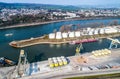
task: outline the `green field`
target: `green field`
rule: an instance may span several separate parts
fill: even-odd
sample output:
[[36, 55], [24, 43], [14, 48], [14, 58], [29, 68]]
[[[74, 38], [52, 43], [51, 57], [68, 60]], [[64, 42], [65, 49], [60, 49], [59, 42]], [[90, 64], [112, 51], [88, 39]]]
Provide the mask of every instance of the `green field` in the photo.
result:
[[116, 73], [118, 74], [111, 74], [101, 75], [89, 76], [84, 76], [78, 77], [66, 78], [67, 79], [120, 79], [120, 73]]

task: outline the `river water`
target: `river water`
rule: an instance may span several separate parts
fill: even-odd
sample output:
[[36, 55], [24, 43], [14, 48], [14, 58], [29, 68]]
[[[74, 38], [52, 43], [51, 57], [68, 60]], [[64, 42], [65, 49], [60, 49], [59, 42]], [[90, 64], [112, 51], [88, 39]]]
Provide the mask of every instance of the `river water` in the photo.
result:
[[[19, 48], [14, 48], [10, 46], [9, 45], [8, 43], [14, 40], [18, 40], [27, 39], [33, 37], [37, 37], [42, 36], [42, 35], [51, 33], [55, 29], [59, 30], [59, 29], [62, 25], [71, 24], [79, 24], [83, 25], [87, 23], [93, 23], [97, 22], [100, 23], [109, 24], [111, 21], [116, 20], [120, 23], [120, 19], [119, 18], [115, 18], [113, 19], [101, 19], [85, 20], [68, 21], [63, 22], [53, 23], [41, 25], [29, 27], [14, 28], [8, 29], [0, 30], [0, 57], [5, 57], [10, 59], [14, 61], [17, 61], [19, 57], [19, 51], [20, 53], [21, 48], [17, 49]], [[75, 55], [75, 49], [77, 45], [61, 44], [63, 45], [53, 45], [43, 44], [41, 45], [36, 45], [28, 47], [22, 48], [23, 50], [24, 49], [27, 54], [28, 61], [31, 62], [35, 62], [45, 60], [49, 58], [49, 57], [60, 56], [70, 56]], [[105, 39], [98, 41], [99, 42], [89, 43], [83, 44], [84, 49], [80, 52], [82, 53], [86, 52], [90, 52], [90, 51], [99, 49], [108, 48], [110, 44], [111, 41]], [[5, 36], [5, 34], [9, 34], [10, 33], [14, 34], [11, 36]], [[120, 46], [120, 45], [118, 46], [119, 48]]]

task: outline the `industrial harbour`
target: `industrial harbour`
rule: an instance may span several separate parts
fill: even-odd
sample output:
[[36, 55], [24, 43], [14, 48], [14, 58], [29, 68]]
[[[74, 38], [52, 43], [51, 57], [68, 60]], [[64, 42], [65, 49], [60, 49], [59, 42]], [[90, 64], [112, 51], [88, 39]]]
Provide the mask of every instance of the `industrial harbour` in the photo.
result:
[[120, 79], [120, 0], [92, 0], [94, 1], [88, 0], [67, 0], [69, 1], [63, 0], [52, 0], [54, 1], [48, 0], [0, 0], [0, 79]]
[[[48, 34], [38, 37], [32, 37], [29, 39], [24, 40], [24, 39], [16, 41], [14, 40], [10, 43], [15, 43], [19, 45], [17, 46], [18, 47], [14, 46], [10, 48], [20, 51], [19, 52], [14, 52], [21, 55], [18, 56], [18, 64], [14, 66], [8, 67], [0, 68], [0, 78], [23, 79], [34, 79], [38, 78], [47, 79], [60, 79], [73, 77], [78, 76], [87, 76], [105, 74], [120, 73], [120, 56], [119, 51], [120, 49], [116, 47], [119, 47], [120, 41], [119, 43], [120, 30], [119, 25], [117, 26], [111, 26], [92, 28], [90, 27], [84, 28], [81, 30], [65, 32], [48, 33]], [[30, 54], [24, 47], [32, 47], [36, 46], [36, 43], [39, 46], [41, 46], [45, 44], [50, 44], [50, 49], [54, 49], [55, 46], [60, 45], [62, 46], [60, 47], [65, 47], [69, 45], [70, 47], [74, 48], [74, 52], [71, 51], [69, 52], [75, 55], [68, 56], [65, 54], [60, 54], [64, 52], [65, 51], [57, 52], [55, 53], [60, 55], [58, 56], [54, 54], [54, 56], [47, 57], [47, 60], [34, 62], [32, 63], [27, 63], [29, 62], [29, 58], [27, 56], [31, 55]], [[87, 52], [81, 53], [82, 48], [84, 51], [86, 48], [84, 45], [91, 44], [100, 45], [104, 40], [108, 40], [108, 42], [105, 41], [109, 47], [107, 46], [104, 48], [98, 48], [93, 50], [89, 52]], [[8, 38], [14, 36], [14, 33], [12, 33], [13, 35], [5, 37]], [[22, 48], [26, 50], [25, 51], [20, 49], [18, 48]], [[112, 47], [114, 47], [118, 49], [112, 49]], [[57, 50], [62, 50], [58, 48], [57, 48]], [[35, 58], [40, 58], [40, 56], [39, 56]], [[7, 45], [8, 43], [12, 46], [8, 41]], [[48, 48], [49, 47], [45, 48], [48, 49]], [[83, 47], [82, 46], [83, 43]]]

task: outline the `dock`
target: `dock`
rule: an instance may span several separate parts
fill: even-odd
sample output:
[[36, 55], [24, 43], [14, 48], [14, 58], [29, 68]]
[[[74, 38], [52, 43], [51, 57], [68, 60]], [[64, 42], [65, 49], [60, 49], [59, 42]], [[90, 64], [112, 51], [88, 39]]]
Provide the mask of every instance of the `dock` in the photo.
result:
[[[50, 67], [49, 64], [49, 60], [42, 61], [38, 62], [30, 63], [32, 64], [27, 64], [26, 69], [25, 67], [25, 72], [21, 77], [17, 76], [17, 66], [8, 67], [2, 68], [0, 68], [0, 79], [5, 78], [10, 79], [8, 78], [15, 79], [40, 79], [38, 78], [47, 79], [54, 79], [59, 78], [59, 79], [63, 78], [67, 78], [77, 76], [81, 76], [86, 75], [84, 76], [95, 75], [103, 74], [114, 73], [120, 73], [120, 48], [111, 50], [105, 49], [103, 49], [100, 51], [104, 50], [104, 56], [103, 54], [98, 56], [95, 56], [93, 53], [89, 52], [86, 53], [79, 56], [76, 56], [64, 57], [67, 58], [68, 64], [61, 66], [61, 65], [54, 67]], [[111, 53], [108, 52], [106, 55], [105, 50], [111, 51]], [[99, 51], [101, 50], [97, 50], [95, 51]], [[55, 58], [54, 56], [53, 59]], [[57, 56], [56, 58], [58, 58]]]
[[[26, 39], [27, 40], [14, 41], [10, 42], [9, 45], [14, 47], [19, 48], [30, 46], [38, 44], [58, 44], [69, 43], [73, 41], [77, 41], [76, 40], [78, 41], [87, 40], [91, 39], [89, 40], [94, 40], [101, 39], [105, 38], [118, 37], [120, 36], [120, 27], [118, 26], [111, 27], [113, 26], [109, 27], [101, 28], [90, 28], [87, 30], [85, 30], [86, 28], [85, 28], [81, 31], [69, 32], [65, 33], [57, 32], [56, 34], [54, 33], [47, 35], [45, 35], [41, 37]], [[84, 29], [85, 31], [84, 33]], [[92, 30], [89, 30], [90, 29]]]

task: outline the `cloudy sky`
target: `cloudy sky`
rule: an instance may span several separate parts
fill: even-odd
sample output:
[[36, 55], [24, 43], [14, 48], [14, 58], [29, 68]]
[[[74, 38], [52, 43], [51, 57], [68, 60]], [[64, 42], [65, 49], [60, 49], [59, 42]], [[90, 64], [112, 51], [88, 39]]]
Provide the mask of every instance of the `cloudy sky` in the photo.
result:
[[118, 4], [120, 4], [120, 0], [0, 0], [0, 2], [14, 3], [34, 3], [47, 4], [52, 4], [65, 5], [102, 5], [115, 4], [113, 5]]

